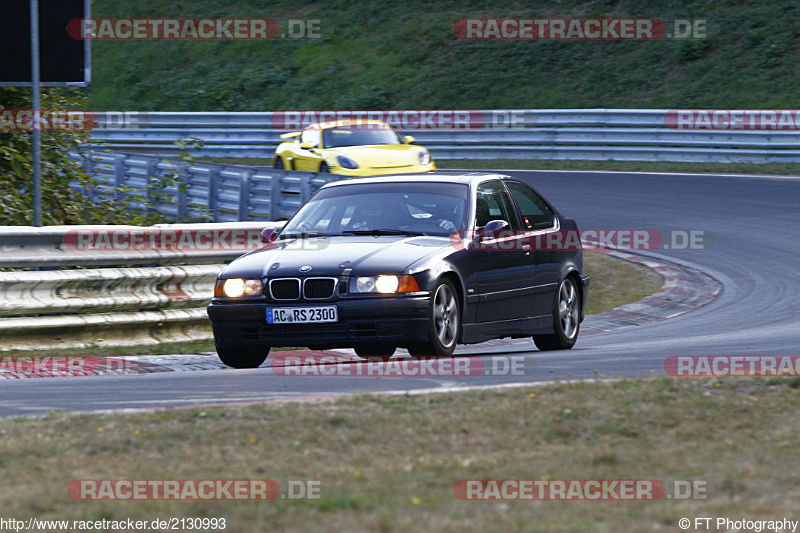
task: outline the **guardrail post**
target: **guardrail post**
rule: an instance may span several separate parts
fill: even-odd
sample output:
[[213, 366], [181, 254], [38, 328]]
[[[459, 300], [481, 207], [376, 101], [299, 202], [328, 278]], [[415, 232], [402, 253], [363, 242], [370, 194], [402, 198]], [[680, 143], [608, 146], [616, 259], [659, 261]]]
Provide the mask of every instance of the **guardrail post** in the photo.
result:
[[[154, 184], [157, 183], [157, 176], [158, 168], [157, 170], [158, 160], [156, 159], [148, 159], [146, 165], [146, 213], [150, 216], [154, 207], [152, 204], [153, 200], [153, 192]], [[158, 206], [156, 205], [154, 210], [158, 211]]]
[[90, 201], [94, 201], [97, 182], [99, 178], [95, 171], [95, 166], [94, 152], [88, 152], [84, 158], [84, 167], [88, 174], [92, 175], [92, 180], [88, 182], [85, 189], [85, 193]]
[[124, 154], [115, 154], [113, 167], [114, 171], [115, 192], [114, 195], [116, 202], [121, 199], [120, 189], [124, 186], [125, 172], [126, 171], [125, 160], [127, 156]]
[[312, 193], [311, 190], [311, 180], [312, 176], [303, 176], [301, 179], [301, 205], [305, 204], [310, 198]]
[[211, 166], [209, 173], [208, 195], [209, 203], [208, 207], [212, 217], [212, 222], [218, 222], [218, 208], [219, 202], [218, 202], [220, 171], [220, 167], [216, 166]]
[[238, 210], [238, 221], [244, 221], [248, 219], [249, 209], [250, 183], [251, 170], [243, 170], [240, 174], [240, 194]]
[[271, 179], [270, 194], [270, 207], [269, 220], [277, 220], [280, 214], [279, 210], [280, 202], [279, 204], [282, 185], [282, 179], [285, 173], [281, 172], [275, 172]]
[[177, 222], [184, 221], [187, 215], [188, 189], [191, 185], [190, 183], [191, 173], [191, 167], [187, 163], [179, 166], [176, 174], [178, 178], [177, 186]]

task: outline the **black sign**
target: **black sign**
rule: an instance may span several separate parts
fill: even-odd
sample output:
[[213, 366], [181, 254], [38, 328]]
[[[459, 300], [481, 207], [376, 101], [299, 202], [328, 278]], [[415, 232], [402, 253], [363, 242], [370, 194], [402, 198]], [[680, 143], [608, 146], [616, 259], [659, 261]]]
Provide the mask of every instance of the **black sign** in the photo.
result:
[[[39, 23], [41, 78], [42, 85], [73, 85], [84, 86], [90, 82], [90, 40], [75, 40], [67, 34], [67, 24], [74, 19], [89, 18], [88, 0], [39, 0]], [[0, 18], [0, 85], [30, 85], [32, 80], [31, 53], [30, 0], [0, 0], [2, 11]]]

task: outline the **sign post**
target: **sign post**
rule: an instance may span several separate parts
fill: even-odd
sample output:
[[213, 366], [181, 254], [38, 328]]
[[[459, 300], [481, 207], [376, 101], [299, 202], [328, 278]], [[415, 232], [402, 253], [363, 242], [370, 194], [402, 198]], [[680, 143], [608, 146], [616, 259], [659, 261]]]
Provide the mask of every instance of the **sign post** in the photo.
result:
[[32, 151], [33, 163], [33, 194], [34, 226], [42, 226], [41, 211], [41, 123], [40, 119], [41, 107], [41, 86], [39, 23], [39, 0], [30, 0], [30, 18], [32, 82], [33, 132], [33, 147]]

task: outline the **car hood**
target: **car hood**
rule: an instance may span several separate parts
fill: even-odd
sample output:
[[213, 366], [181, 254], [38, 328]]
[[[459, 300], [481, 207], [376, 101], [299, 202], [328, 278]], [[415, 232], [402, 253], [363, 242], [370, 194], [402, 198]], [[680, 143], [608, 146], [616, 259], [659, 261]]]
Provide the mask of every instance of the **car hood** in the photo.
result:
[[[223, 271], [222, 276], [253, 278], [287, 276], [312, 276], [317, 275], [338, 276], [347, 268], [352, 269], [351, 275], [369, 275], [387, 273], [399, 273], [417, 261], [452, 246], [448, 237], [347, 236], [325, 238], [290, 239], [278, 241], [274, 246], [252, 252], [233, 261]], [[301, 272], [300, 268], [311, 266], [310, 270]]]
[[425, 149], [423, 147], [411, 145], [404, 144], [400, 145], [383, 145], [361, 146], [341, 147], [330, 149], [332, 153], [344, 155], [356, 161], [361, 167], [380, 168], [392, 168], [410, 166], [419, 164], [419, 153]]

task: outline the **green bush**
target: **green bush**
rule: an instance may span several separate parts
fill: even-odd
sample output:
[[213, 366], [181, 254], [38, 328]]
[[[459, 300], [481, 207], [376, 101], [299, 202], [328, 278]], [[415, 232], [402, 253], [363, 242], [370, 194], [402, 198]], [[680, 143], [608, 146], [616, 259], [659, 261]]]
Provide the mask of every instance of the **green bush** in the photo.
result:
[[[87, 131], [42, 131], [41, 169], [42, 185], [42, 224], [47, 225], [76, 224], [128, 224], [145, 225], [175, 221], [158, 212], [157, 205], [170, 199], [166, 190], [172, 187], [186, 188], [179, 171], [167, 173], [151, 182], [146, 190], [133, 190], [127, 187], [104, 187], [100, 191], [98, 181], [88, 173], [83, 162], [72, 157], [69, 153], [80, 153], [90, 139]], [[33, 184], [32, 135], [30, 131], [0, 131], [0, 225], [33, 225]], [[86, 99], [78, 90], [44, 89], [41, 104], [42, 110], [64, 110], [87, 109]], [[0, 109], [19, 110], [32, 108], [30, 89], [16, 88], [0, 89]], [[191, 157], [185, 152], [177, 161], [179, 166], [191, 163]], [[193, 139], [177, 143], [188, 151], [197, 143]], [[202, 214], [197, 221], [209, 218]]]
[[[101, 221], [113, 212], [112, 207], [101, 205], [87, 209], [87, 200], [70, 186], [71, 182], [91, 186], [91, 180], [79, 163], [68, 156], [70, 152], [80, 148], [87, 140], [86, 132], [66, 131], [42, 131], [42, 212], [44, 224], [66, 224]], [[0, 225], [31, 225], [33, 221], [33, 185], [32, 134], [28, 131], [0, 131]], [[85, 108], [85, 98], [77, 92], [46, 89], [42, 95], [42, 109], [68, 109]], [[7, 88], [0, 90], [0, 109], [31, 109], [31, 89]]]

